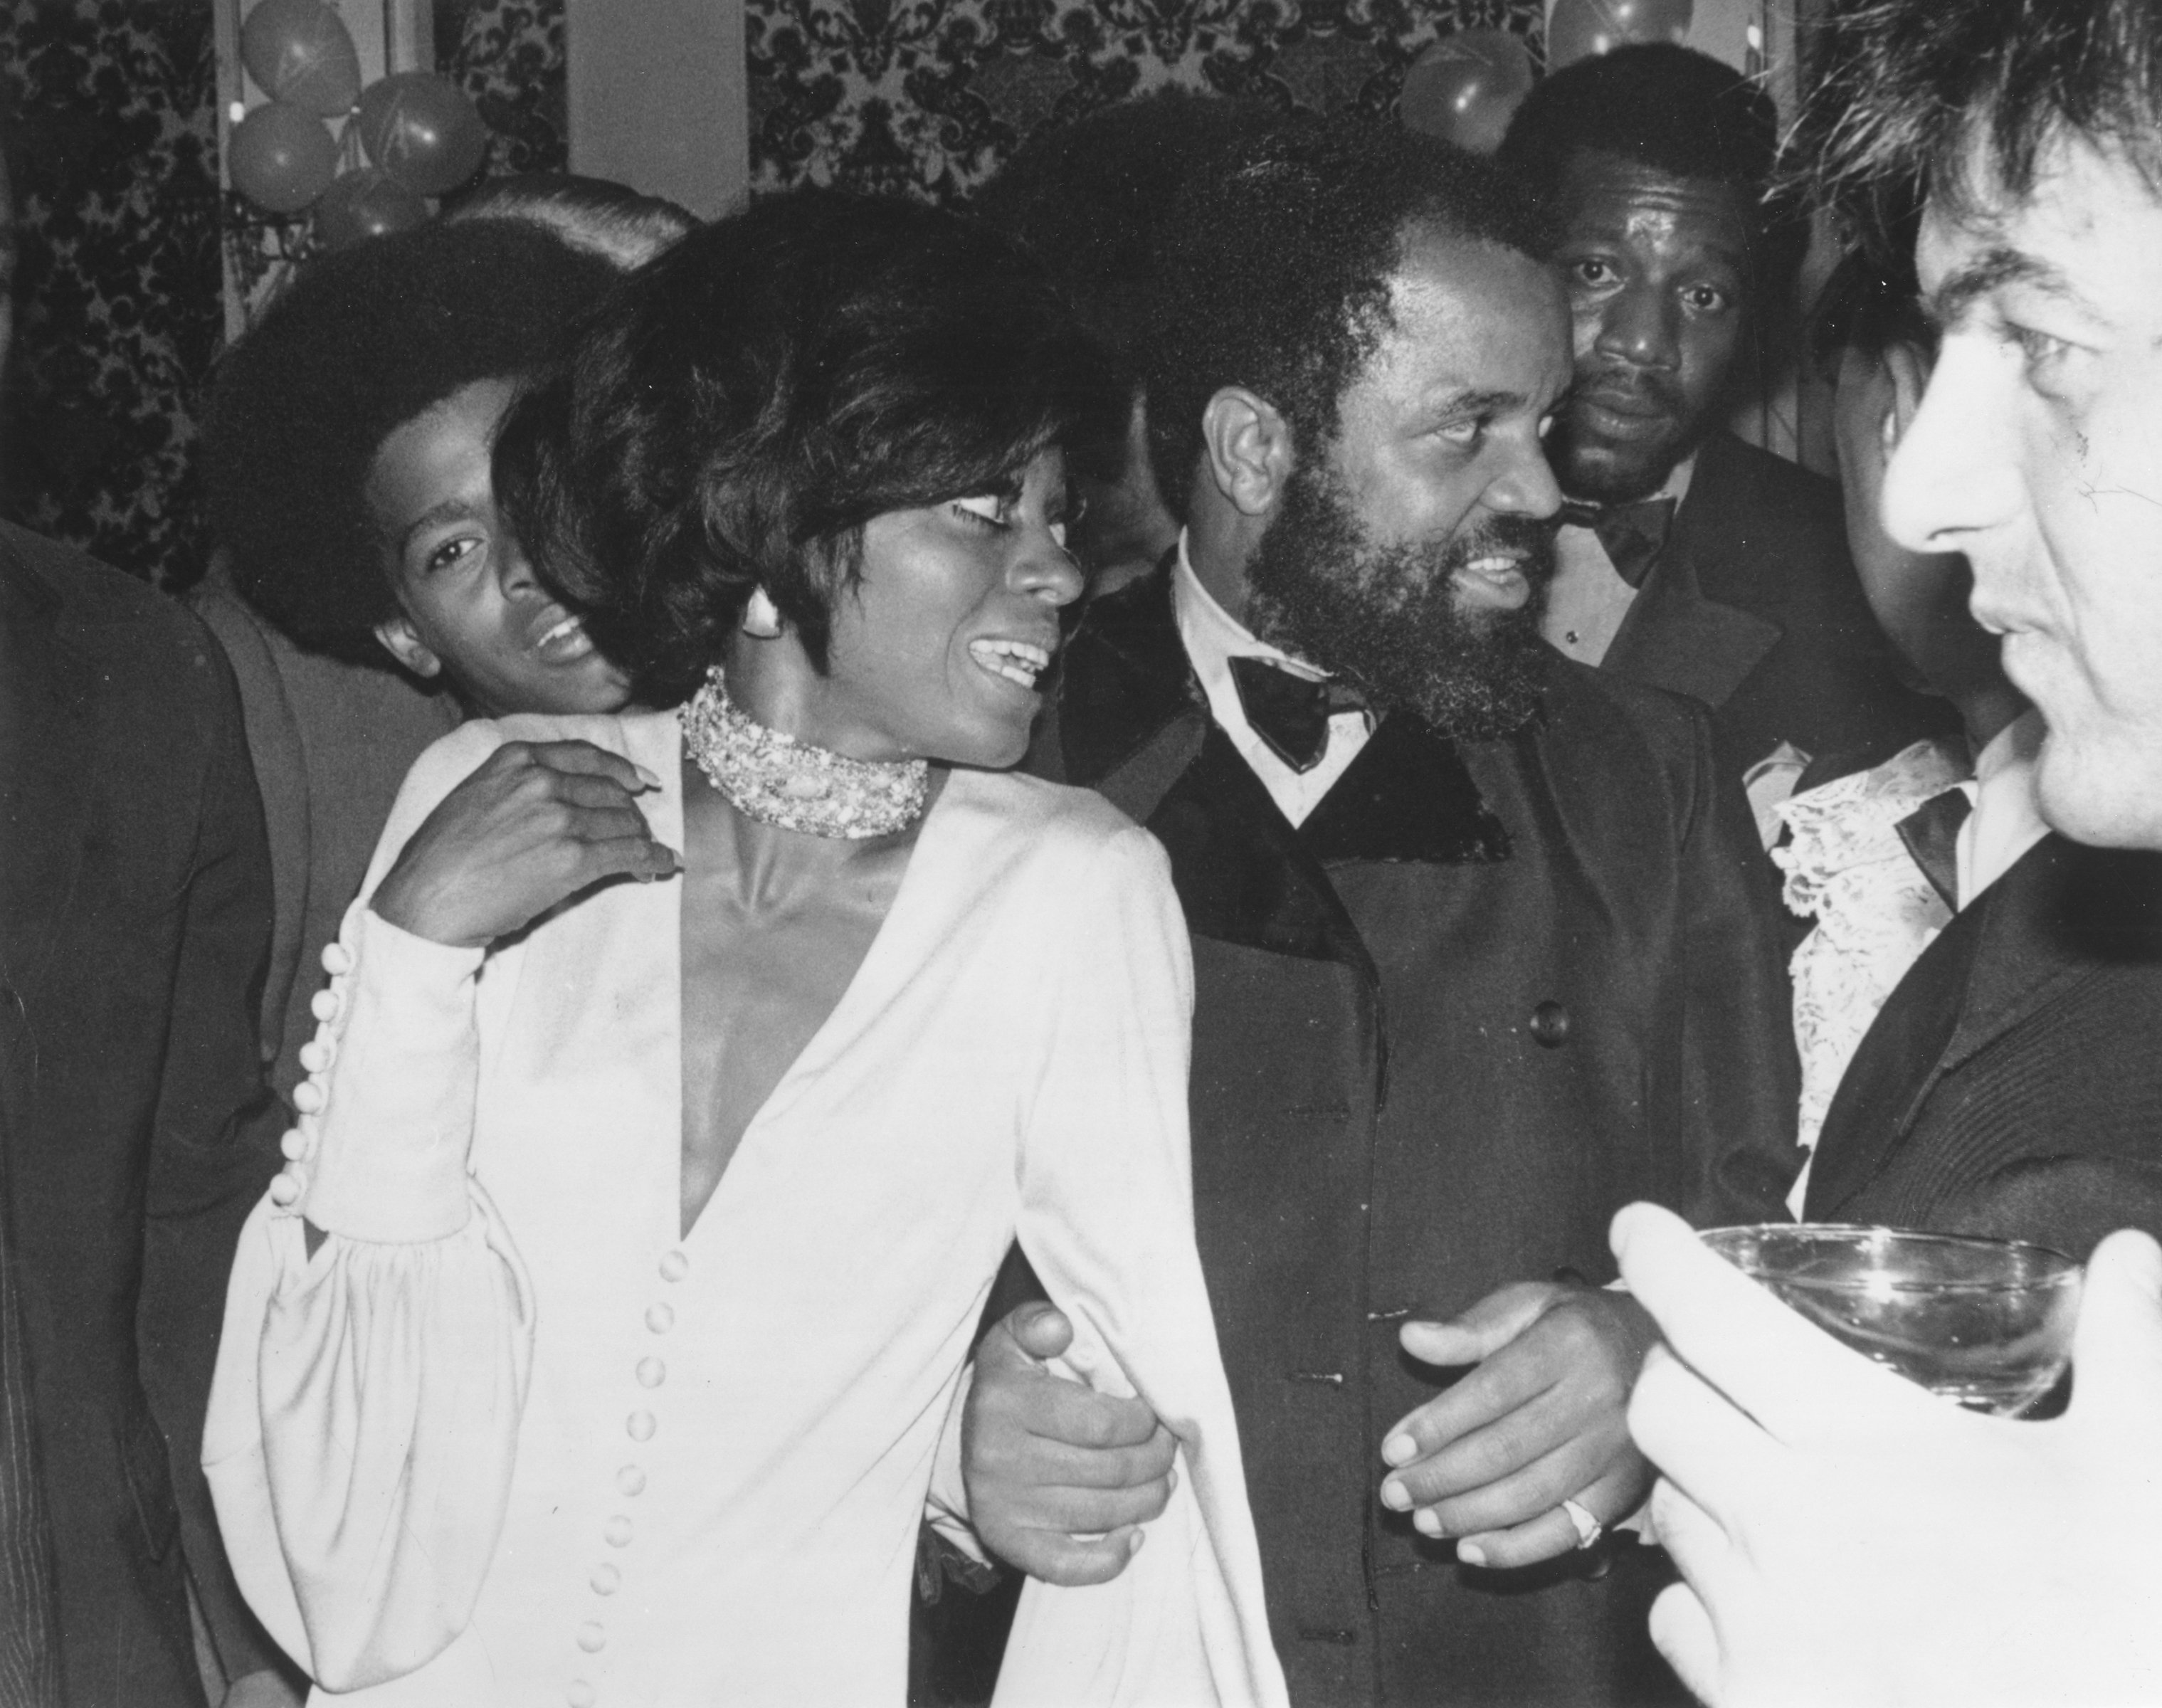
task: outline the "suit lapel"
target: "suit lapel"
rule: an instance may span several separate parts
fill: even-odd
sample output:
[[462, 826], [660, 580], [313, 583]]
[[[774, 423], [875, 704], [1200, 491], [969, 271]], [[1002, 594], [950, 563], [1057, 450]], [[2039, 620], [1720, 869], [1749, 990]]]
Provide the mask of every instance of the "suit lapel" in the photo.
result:
[[2151, 962], [2162, 956], [2162, 859], [2142, 851], [2092, 849], [2053, 833], [2043, 838], [1994, 884], [1985, 897], [1984, 938], [1957, 1027], [1948, 1043], [1939, 1073], [1950, 1072], [2087, 977], [2112, 964]]
[[1434, 734], [1418, 717], [1395, 712], [1383, 719], [1363, 750], [1298, 833], [1302, 844], [1324, 865], [1353, 860], [1486, 864], [1507, 859], [1511, 853], [1508, 832], [1485, 802], [1454, 742]]
[[1719, 598], [1705, 590], [1707, 582], [1717, 582], [1718, 541], [1731, 538], [1725, 441], [1715, 432], [1702, 446], [1689, 493], [1677, 514], [1670, 537], [1616, 635], [1601, 666], [1632, 681], [1689, 695], [1715, 708], [1723, 704], [1783, 637], [1783, 628], [1771, 619]]

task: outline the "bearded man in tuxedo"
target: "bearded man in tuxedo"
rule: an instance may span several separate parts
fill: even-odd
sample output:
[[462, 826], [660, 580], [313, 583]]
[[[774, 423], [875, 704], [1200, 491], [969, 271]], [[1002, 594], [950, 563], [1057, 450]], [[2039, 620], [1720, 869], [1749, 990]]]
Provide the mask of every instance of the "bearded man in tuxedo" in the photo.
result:
[[[1094, 603], [1068, 653], [1036, 762], [1117, 802], [1164, 841], [1192, 935], [1197, 981], [1192, 1109], [1198, 1234], [1240, 1422], [1277, 1640], [1298, 1703], [1642, 1701], [1674, 1689], [1642, 1637], [1659, 1556], [1601, 1533], [1637, 1505], [1648, 1476], [1622, 1438], [1620, 1410], [1648, 1340], [1631, 1301], [1606, 1290], [1606, 1220], [1631, 1197], [1653, 1197], [1705, 1222], [1771, 1217], [1793, 1173], [1794, 1071], [1769, 880], [1736, 780], [1719, 772], [1702, 708], [1556, 656], [1537, 632], [1559, 499], [1541, 433], [1570, 381], [1567, 304], [1536, 219], [1492, 169], [1417, 136], [1340, 123], [1293, 127], [1243, 144], [1188, 188], [1146, 345], [1152, 454], [1184, 533], [1155, 573]], [[1055, 1581], [1112, 1573], [1157, 1499], [1170, 1455], [1145, 1408], [1080, 1391], [1042, 1367], [1063, 1322], [1025, 1306], [985, 1339], [965, 1423], [967, 1490], [976, 1529], [997, 1554]]]

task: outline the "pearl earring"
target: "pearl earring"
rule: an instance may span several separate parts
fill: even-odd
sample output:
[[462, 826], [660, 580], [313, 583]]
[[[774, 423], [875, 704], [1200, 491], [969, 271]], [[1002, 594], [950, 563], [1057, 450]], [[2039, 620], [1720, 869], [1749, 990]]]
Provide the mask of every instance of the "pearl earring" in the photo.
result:
[[757, 638], [775, 638], [781, 632], [782, 620], [777, 608], [764, 588], [760, 586], [754, 588], [744, 609], [740, 624], [743, 632]]

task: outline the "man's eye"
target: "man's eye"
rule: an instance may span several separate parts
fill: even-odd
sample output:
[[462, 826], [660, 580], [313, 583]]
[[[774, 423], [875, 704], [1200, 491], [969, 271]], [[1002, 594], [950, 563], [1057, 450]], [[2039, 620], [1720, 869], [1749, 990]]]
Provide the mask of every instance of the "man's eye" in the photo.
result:
[[2029, 379], [2039, 382], [2053, 375], [2073, 347], [2067, 341], [2026, 327], [2009, 325], [2007, 334], [2021, 353]]
[[1484, 435], [1487, 424], [1486, 418], [1478, 417], [1448, 423], [1437, 429], [1437, 436], [1453, 446], [1467, 448], [1476, 445]]
[[1687, 305], [1695, 312], [1707, 314], [1723, 311], [1729, 305], [1731, 300], [1726, 292], [1717, 288], [1705, 285], [1690, 287], [1684, 295]]
[[462, 536], [441, 543], [428, 552], [422, 564], [424, 572], [432, 573], [460, 561], [478, 549], [481, 543], [476, 537]]
[[993, 530], [1000, 530], [1009, 525], [1010, 507], [1006, 499], [993, 494], [952, 500], [950, 508], [956, 515], [971, 525]]
[[1572, 264], [1570, 270], [1578, 282], [1592, 286], [1599, 286], [1613, 281], [1616, 276], [1613, 269], [1606, 261], [1597, 258], [1585, 258]]

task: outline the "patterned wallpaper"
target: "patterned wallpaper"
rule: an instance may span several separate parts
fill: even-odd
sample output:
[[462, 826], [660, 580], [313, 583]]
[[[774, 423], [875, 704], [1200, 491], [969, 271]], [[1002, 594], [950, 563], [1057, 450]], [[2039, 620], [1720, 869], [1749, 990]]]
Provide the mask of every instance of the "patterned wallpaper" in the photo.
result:
[[0, 6], [0, 68], [15, 115], [16, 196], [21, 239], [14, 354], [8, 380], [5, 473], [9, 513], [32, 528], [68, 541], [136, 573], [162, 579], [193, 564], [201, 550], [189, 464], [199, 386], [222, 332], [210, 5], [82, 0], [8, 0]]
[[458, 82], [473, 101], [493, 135], [486, 170], [493, 175], [568, 169], [564, 0], [435, 0], [436, 56], [439, 70]]
[[811, 181], [953, 201], [980, 183], [1032, 130], [1149, 88], [1175, 82], [1322, 111], [1359, 104], [1381, 112], [1393, 104], [1406, 66], [1434, 36], [1480, 26], [1533, 34], [1543, 14], [1538, 0], [747, 0], [754, 188], [770, 191]]

